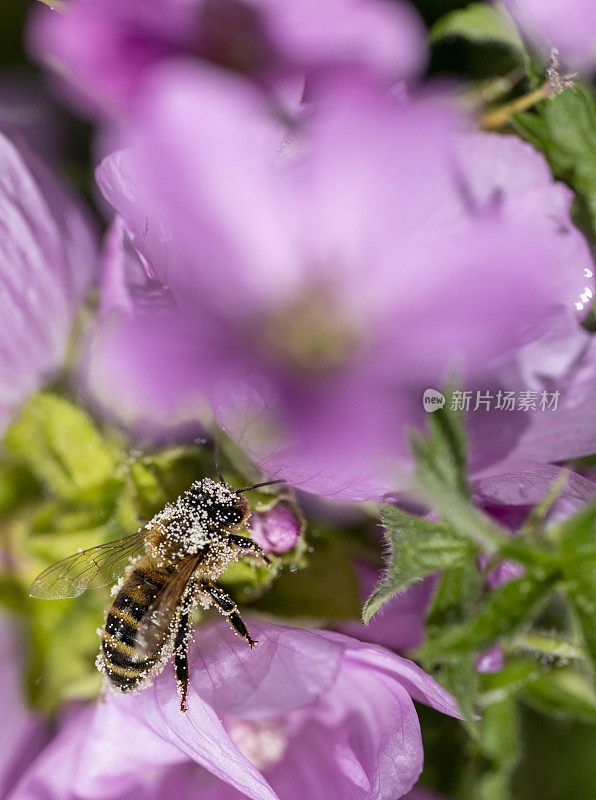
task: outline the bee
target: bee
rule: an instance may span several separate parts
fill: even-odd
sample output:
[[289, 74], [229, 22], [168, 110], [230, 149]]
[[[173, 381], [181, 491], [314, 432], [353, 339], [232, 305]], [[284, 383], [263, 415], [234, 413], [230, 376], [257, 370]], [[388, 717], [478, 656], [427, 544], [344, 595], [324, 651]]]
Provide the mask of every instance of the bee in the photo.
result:
[[50, 599], [77, 597], [91, 586], [108, 586], [116, 576], [122, 576], [113, 590], [114, 600], [106, 615], [101, 634], [101, 648], [96, 664], [114, 690], [125, 693], [144, 689], [162, 669], [173, 652], [175, 674], [182, 712], [186, 712], [189, 675], [188, 652], [191, 637], [190, 618], [197, 605], [207, 608], [213, 605], [225, 616], [235, 632], [245, 639], [251, 648], [258, 644], [251, 637], [233, 600], [215, 583], [229, 564], [248, 552], [270, 565], [270, 560], [255, 541], [238, 533], [246, 527], [250, 514], [244, 492], [280, 482], [270, 481], [234, 491], [230, 485], [207, 478], [196, 482], [174, 502], [168, 504], [136, 533], [74, 554], [50, 566], [35, 579], [30, 590], [31, 597]]

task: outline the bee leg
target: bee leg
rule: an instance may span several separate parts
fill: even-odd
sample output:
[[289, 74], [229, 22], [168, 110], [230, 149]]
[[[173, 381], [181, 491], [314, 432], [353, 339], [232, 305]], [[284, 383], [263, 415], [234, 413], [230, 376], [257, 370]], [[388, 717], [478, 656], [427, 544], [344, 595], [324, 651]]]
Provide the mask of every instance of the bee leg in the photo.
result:
[[271, 565], [271, 560], [263, 551], [260, 545], [249, 537], [242, 536], [235, 534], [228, 534], [228, 543], [233, 544], [241, 548], [242, 550], [251, 552], [262, 559], [266, 564]]
[[232, 628], [241, 636], [246, 639], [252, 649], [258, 643], [251, 638], [244, 622], [238, 612], [236, 605], [226, 592], [219, 587], [206, 581], [201, 581], [201, 589], [209, 594], [222, 614], [226, 616]]
[[187, 701], [187, 694], [189, 677], [188, 656], [188, 650], [190, 637], [189, 616], [189, 611], [182, 610], [180, 616], [174, 644], [174, 665], [178, 692], [181, 698], [180, 711], [185, 714], [188, 708]]

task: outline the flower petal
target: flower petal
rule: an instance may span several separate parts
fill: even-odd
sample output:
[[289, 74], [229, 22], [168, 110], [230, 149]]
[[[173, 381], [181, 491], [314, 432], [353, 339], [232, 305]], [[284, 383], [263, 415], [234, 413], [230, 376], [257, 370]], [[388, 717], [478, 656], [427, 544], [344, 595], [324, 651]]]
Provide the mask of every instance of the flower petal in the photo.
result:
[[570, 501], [574, 501], [577, 508], [596, 497], [596, 484], [573, 471], [552, 465], [534, 462], [514, 462], [509, 462], [496, 474], [492, 468], [488, 477], [478, 477], [472, 481], [473, 490], [481, 497], [483, 503], [510, 506], [535, 506], [545, 498], [557, 481], [563, 480], [561, 498]]
[[6, 424], [14, 408], [45, 381], [51, 378], [61, 364], [77, 304], [89, 286], [96, 266], [95, 237], [86, 217], [73, 200], [34, 155], [22, 153], [0, 133], [0, 280], [3, 290], [0, 294], [0, 313], [3, 334], [0, 338], [0, 432]]
[[330, 640], [343, 644], [346, 649], [346, 656], [355, 663], [362, 664], [381, 670], [398, 679], [412, 698], [450, 716], [462, 719], [463, 715], [459, 709], [455, 698], [419, 667], [413, 662], [377, 646], [349, 639], [341, 634], [327, 631], [320, 631], [321, 635]]
[[341, 646], [325, 639], [319, 632], [266, 624], [250, 620], [250, 632], [259, 644], [252, 650], [223, 623], [200, 631], [192, 656], [191, 687], [202, 699], [211, 704], [219, 713], [251, 718], [272, 717], [317, 702], [331, 687], [338, 671], [342, 650]]

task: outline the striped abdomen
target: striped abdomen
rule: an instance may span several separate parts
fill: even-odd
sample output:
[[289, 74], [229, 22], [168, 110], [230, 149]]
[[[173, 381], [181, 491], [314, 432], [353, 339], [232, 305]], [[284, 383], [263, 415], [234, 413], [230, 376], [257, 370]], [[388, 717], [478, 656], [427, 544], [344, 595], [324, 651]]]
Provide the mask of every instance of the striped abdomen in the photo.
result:
[[105, 672], [113, 684], [122, 691], [130, 691], [140, 686], [160, 658], [169, 630], [168, 626], [163, 630], [152, 622], [153, 613], [160, 597], [171, 576], [167, 570], [157, 570], [148, 558], [143, 558], [131, 571], [108, 612], [101, 638], [101, 647]]

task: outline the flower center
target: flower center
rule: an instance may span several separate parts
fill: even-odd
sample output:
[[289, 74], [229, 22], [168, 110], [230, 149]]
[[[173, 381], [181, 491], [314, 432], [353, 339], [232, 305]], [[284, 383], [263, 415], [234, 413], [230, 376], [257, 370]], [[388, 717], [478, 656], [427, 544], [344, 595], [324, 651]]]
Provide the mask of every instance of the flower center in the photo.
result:
[[294, 302], [286, 306], [269, 318], [265, 332], [265, 340], [269, 348], [288, 365], [309, 372], [321, 372], [338, 369], [352, 359], [357, 352], [362, 340], [357, 324], [338, 308], [331, 300], [328, 292], [313, 289], [303, 294]]
[[261, 720], [246, 720], [234, 719], [227, 724], [228, 734], [238, 748], [255, 767], [261, 771], [278, 763], [282, 760], [288, 744], [288, 735], [281, 723], [277, 719]]

